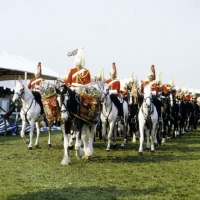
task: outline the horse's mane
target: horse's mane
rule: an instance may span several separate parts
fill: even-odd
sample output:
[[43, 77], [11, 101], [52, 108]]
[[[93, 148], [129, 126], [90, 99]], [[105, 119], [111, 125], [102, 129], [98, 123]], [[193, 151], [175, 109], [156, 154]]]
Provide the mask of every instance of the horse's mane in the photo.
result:
[[77, 114], [77, 105], [78, 103], [76, 97], [79, 97], [77, 93], [69, 87], [68, 88], [65, 84], [64, 86], [64, 91], [67, 92], [68, 92], [70, 99], [67, 101], [69, 101], [68, 104], [68, 110], [73, 113], [76, 114]]

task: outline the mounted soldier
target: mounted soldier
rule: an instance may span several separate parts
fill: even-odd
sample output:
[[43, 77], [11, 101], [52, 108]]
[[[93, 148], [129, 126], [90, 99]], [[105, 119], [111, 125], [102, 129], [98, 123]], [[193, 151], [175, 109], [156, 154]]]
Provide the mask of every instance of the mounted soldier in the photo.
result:
[[159, 122], [163, 123], [162, 122], [161, 109], [162, 104], [159, 98], [160, 84], [160, 80], [156, 80], [156, 76], [155, 67], [154, 65], [151, 65], [151, 68], [147, 78], [147, 80], [143, 81], [141, 81], [141, 87], [140, 85], [142, 95], [144, 92], [144, 86], [148, 85], [150, 84], [152, 89], [154, 98], [153, 97], [153, 102], [157, 110], [158, 114], [158, 118]]
[[36, 99], [36, 100], [39, 104], [41, 108], [41, 114], [44, 114], [43, 104], [42, 103], [40, 91], [40, 85], [43, 80], [44, 82], [44, 79], [42, 77], [42, 71], [41, 62], [38, 62], [38, 64], [37, 68], [35, 72], [35, 77], [32, 79], [30, 81], [28, 85], [28, 87], [32, 92]]
[[71, 69], [68, 74], [68, 76], [64, 81], [66, 86], [76, 90], [81, 86], [87, 84], [91, 82], [91, 80], [90, 71], [84, 67], [85, 65], [84, 48], [82, 47], [81, 46], [78, 50], [75, 60], [75, 63], [76, 67]]
[[109, 93], [112, 101], [115, 102], [118, 109], [118, 116], [120, 117], [121, 123], [122, 124], [124, 124], [123, 113], [123, 99], [120, 93], [120, 86], [121, 88], [120, 82], [117, 78], [117, 71], [115, 63], [113, 61], [112, 66], [110, 73], [110, 78], [105, 81], [106, 85], [107, 83], [109, 88]]

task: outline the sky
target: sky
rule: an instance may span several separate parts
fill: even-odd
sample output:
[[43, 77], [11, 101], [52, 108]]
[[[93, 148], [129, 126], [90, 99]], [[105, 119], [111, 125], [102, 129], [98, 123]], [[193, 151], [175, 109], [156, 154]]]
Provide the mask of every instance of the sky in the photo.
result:
[[137, 80], [145, 80], [152, 64], [154, 64], [156, 73], [162, 72], [163, 83], [168, 83], [173, 76], [175, 85], [181, 84], [182, 87], [186, 87], [200, 89], [200, 0], [18, 0], [0, 0], [0, 51], [4, 51], [11, 54], [18, 55], [38, 61], [40, 61], [47, 67], [64, 76], [65, 70], [75, 67], [74, 63], [75, 57], [67, 57], [68, 52], [80, 47], [84, 47], [85, 59], [85, 67], [89, 69], [92, 77], [98, 74], [103, 67], [104, 71], [104, 77], [109, 78], [112, 62], [116, 63], [118, 78], [129, 78], [132, 72]]

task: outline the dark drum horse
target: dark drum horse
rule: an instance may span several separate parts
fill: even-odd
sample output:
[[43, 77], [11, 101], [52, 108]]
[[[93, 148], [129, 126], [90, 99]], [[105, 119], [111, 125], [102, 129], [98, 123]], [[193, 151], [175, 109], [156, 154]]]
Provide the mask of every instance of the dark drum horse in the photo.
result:
[[171, 120], [171, 115], [170, 110], [171, 112], [170, 97], [170, 91], [165, 92], [163, 91], [161, 96], [160, 97], [162, 104], [163, 105], [161, 111], [162, 109], [161, 115], [162, 113], [162, 117], [163, 123], [161, 127], [161, 131], [160, 140], [161, 140], [160, 142], [158, 138], [158, 142], [165, 143], [165, 139], [170, 139], [170, 133], [171, 129], [170, 122], [172, 119]]
[[175, 96], [176, 90], [174, 89], [172, 89], [169, 94], [170, 106], [170, 131], [174, 132], [172, 134], [172, 138], [174, 138], [179, 135], [178, 128], [178, 124], [180, 120], [179, 105], [178, 101], [176, 101], [176, 94]]
[[[75, 127], [76, 131], [76, 140], [75, 144], [76, 156], [77, 158], [81, 158], [90, 159], [90, 158], [93, 154], [93, 144], [94, 134], [96, 129], [96, 125], [95, 121], [92, 123], [86, 121], [82, 118], [80, 116], [80, 96], [76, 91], [71, 89], [64, 84], [58, 84], [56, 87], [56, 92], [58, 96], [59, 106], [60, 106], [61, 120], [61, 128], [63, 133], [64, 141], [64, 154], [63, 158], [61, 162], [62, 165], [67, 165], [71, 163], [71, 160], [69, 154], [69, 137], [71, 133], [71, 129]], [[82, 141], [83, 143], [83, 148], [82, 145]]]
[[138, 115], [139, 109], [142, 103], [143, 99], [144, 98], [140, 95], [139, 94], [136, 81], [135, 83], [134, 81], [133, 85], [128, 85], [127, 99], [128, 105], [129, 114], [128, 121], [127, 120], [128, 125], [129, 133], [133, 143], [137, 142], [136, 141], [136, 138], [139, 137], [139, 128]]
[[179, 115], [179, 129], [178, 127], [179, 134], [180, 136], [186, 133], [185, 126], [186, 126], [187, 110], [187, 106], [186, 102], [183, 98], [183, 93], [182, 93], [178, 95], [177, 94], [177, 99], [179, 111], [178, 117]]
[[197, 125], [199, 118], [200, 114], [200, 110], [199, 106], [196, 101], [196, 98], [192, 98], [192, 101], [190, 103], [191, 108], [190, 111], [191, 112], [189, 120], [189, 127], [192, 131], [196, 131], [197, 127]]

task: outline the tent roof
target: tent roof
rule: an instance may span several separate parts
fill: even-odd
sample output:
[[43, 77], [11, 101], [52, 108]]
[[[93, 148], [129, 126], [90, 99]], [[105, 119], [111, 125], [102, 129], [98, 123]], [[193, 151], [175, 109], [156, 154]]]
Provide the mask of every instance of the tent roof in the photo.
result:
[[[38, 62], [33, 60], [29, 58], [25, 58], [21, 56], [16, 55], [12, 55], [5, 52], [0, 52], [0, 81], [5, 80], [17, 80], [20, 75], [22, 79], [25, 79], [25, 72], [27, 72], [27, 79], [32, 79], [35, 73]], [[42, 74], [44, 79], [49, 80], [53, 80], [57, 79], [58, 76], [59, 78], [59, 74], [50, 69], [46, 67], [42, 64]]]

